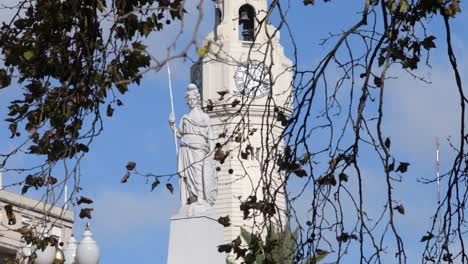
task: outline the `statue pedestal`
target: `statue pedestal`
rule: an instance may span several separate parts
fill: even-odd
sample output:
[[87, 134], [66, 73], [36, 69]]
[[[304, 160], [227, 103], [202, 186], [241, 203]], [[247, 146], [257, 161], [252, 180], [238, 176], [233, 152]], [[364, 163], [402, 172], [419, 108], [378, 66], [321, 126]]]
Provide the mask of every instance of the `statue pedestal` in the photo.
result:
[[217, 246], [223, 244], [223, 226], [218, 223], [216, 218], [205, 215], [187, 217], [183, 215], [176, 215], [171, 218], [170, 231], [169, 248], [167, 264], [222, 264], [226, 263], [226, 255], [222, 254], [217, 251]]

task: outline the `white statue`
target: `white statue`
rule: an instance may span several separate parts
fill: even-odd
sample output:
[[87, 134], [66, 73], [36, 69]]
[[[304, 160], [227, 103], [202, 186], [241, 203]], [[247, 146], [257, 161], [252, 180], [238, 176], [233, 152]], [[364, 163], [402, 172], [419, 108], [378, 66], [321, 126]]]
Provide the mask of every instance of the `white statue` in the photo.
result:
[[214, 167], [214, 161], [213, 156], [214, 144], [209, 116], [201, 110], [201, 103], [200, 94], [195, 84], [189, 84], [185, 96], [186, 102], [191, 111], [181, 118], [179, 128], [174, 127], [175, 119], [171, 114], [169, 119], [169, 123], [175, 134], [180, 140], [180, 147], [178, 153], [178, 173], [182, 180], [181, 186], [181, 192], [186, 192], [187, 198], [182, 208], [186, 210], [186, 214], [193, 215], [206, 211], [213, 205], [216, 199], [217, 191], [217, 179]]

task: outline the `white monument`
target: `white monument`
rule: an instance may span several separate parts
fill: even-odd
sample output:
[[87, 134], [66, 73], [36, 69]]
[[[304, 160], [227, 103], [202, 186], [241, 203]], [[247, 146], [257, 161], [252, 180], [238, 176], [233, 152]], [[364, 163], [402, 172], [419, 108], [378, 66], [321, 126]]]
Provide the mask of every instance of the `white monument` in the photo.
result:
[[213, 159], [215, 139], [212, 134], [210, 118], [201, 108], [201, 97], [198, 89], [195, 84], [190, 84], [187, 88], [185, 97], [186, 102], [190, 109], [190, 112], [182, 117], [180, 123], [180, 127], [175, 127], [175, 120], [173, 116], [170, 117], [170, 126], [176, 135], [180, 140], [180, 146], [178, 150], [178, 165], [177, 169], [181, 180], [181, 199], [182, 205], [180, 214], [187, 216], [196, 216], [210, 212], [216, 199], [218, 185], [217, 184], [217, 176], [214, 169], [214, 159]]
[[[271, 189], [277, 193], [275, 203], [280, 209], [285, 208], [284, 193], [281, 186], [281, 176], [276, 169], [268, 173], [268, 179], [263, 180], [261, 171], [269, 168], [267, 158], [272, 148], [283, 149], [282, 141], [278, 139], [283, 130], [281, 114], [286, 118], [291, 111], [292, 63], [285, 55], [279, 40], [280, 32], [268, 23], [259, 24], [268, 13], [267, 0], [215, 0], [215, 21], [214, 30], [205, 39], [203, 44], [208, 53], [191, 67], [191, 83], [187, 90], [186, 99], [191, 111], [182, 118], [178, 127], [173, 129], [180, 140], [180, 148], [178, 156], [178, 169], [181, 180], [182, 206], [178, 214], [173, 217], [171, 223], [168, 264], [198, 263], [225, 264], [225, 257], [216, 251], [216, 246], [234, 240], [240, 233], [240, 226], [252, 227], [251, 219], [245, 220], [243, 213], [240, 209], [241, 202], [254, 194], [261, 200], [262, 183], [267, 182]], [[229, 216], [231, 225], [225, 228], [215, 221], [221, 216]], [[284, 213], [279, 210], [275, 217], [280, 218], [284, 217]], [[170, 117], [170, 124], [174, 124], [175, 120]], [[276, 219], [280, 224], [283, 219]]]
[[178, 213], [171, 218], [168, 264], [197, 263], [225, 263], [225, 256], [217, 253], [216, 249], [223, 241], [223, 228], [217, 221], [217, 216], [213, 207], [216, 200], [218, 187], [217, 178], [214, 167], [214, 139], [211, 126], [210, 117], [201, 109], [201, 97], [198, 89], [195, 84], [190, 84], [187, 89], [185, 99], [191, 111], [182, 117], [179, 126], [175, 127], [175, 120], [172, 115], [169, 120], [170, 125], [180, 142], [180, 146], [178, 150], [178, 173], [180, 177], [181, 207]]

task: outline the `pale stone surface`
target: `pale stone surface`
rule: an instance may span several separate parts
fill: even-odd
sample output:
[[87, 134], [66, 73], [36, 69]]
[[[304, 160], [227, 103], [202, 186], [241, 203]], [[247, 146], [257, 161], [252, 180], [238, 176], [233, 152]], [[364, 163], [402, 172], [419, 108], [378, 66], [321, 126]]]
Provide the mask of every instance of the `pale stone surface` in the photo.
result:
[[[280, 42], [279, 32], [270, 24], [258, 28], [258, 21], [262, 21], [267, 13], [267, 0], [214, 0], [214, 8], [216, 12], [214, 30], [205, 39], [203, 45], [208, 50], [207, 54], [191, 67], [191, 81], [200, 87], [201, 101], [209, 116], [212, 133], [215, 138], [215, 142], [220, 144], [225, 153], [230, 153], [222, 163], [216, 160], [217, 197], [212, 209], [217, 216], [230, 216], [231, 225], [225, 228], [206, 217], [191, 218], [173, 217], [171, 224], [168, 264], [183, 264], [188, 263], [205, 264], [225, 264], [224, 256], [220, 258], [215, 247], [221, 244], [229, 243], [239, 235], [241, 226], [252, 227], [253, 223], [243, 219], [243, 214], [240, 210], [240, 203], [253, 194], [261, 201], [261, 190], [265, 181], [261, 181], [262, 170], [269, 148], [284, 149], [283, 142], [278, 139], [282, 132], [283, 126], [277, 120], [277, 109], [281, 109], [287, 117], [292, 109], [292, 63], [286, 56]], [[283, 190], [281, 186], [282, 177], [275, 168], [268, 176], [268, 185], [272, 192], [276, 193], [276, 203], [278, 211], [272, 220], [278, 223], [285, 223], [283, 211], [286, 207]], [[240, 25], [240, 10], [247, 5], [251, 5], [256, 16], [254, 27], [257, 34], [255, 42], [243, 40]], [[183, 198], [179, 214], [183, 216], [203, 214], [202, 207], [186, 204]], [[248, 145], [252, 151], [247, 159], [239, 158]], [[248, 133], [255, 128], [256, 133]], [[237, 136], [242, 140], [234, 140]]]
[[217, 252], [217, 246], [223, 244], [223, 226], [218, 223], [215, 218], [208, 216], [187, 217], [180, 215], [176, 215], [171, 219], [170, 232], [169, 248], [167, 264], [187, 264], [191, 263], [196, 264], [224, 264], [226, 261], [226, 255]]
[[[0, 264], [6, 258], [14, 258], [18, 249], [24, 245], [19, 232], [12, 231], [16, 229], [27, 226], [35, 226], [42, 224], [41, 220], [44, 216], [44, 211], [49, 220], [46, 227], [50, 229], [52, 235], [56, 237], [60, 241], [67, 242], [71, 234], [74, 221], [73, 212], [69, 210], [64, 210], [60, 207], [50, 205], [18, 194], [3, 190], [0, 190], [0, 225], [8, 227], [10, 231], [2, 231], [2, 236], [0, 236]], [[13, 206], [13, 212], [17, 222], [13, 225], [8, 225], [8, 220], [4, 206], [9, 204]]]
[[[272, 146], [277, 143], [275, 149], [283, 150], [283, 143], [276, 139], [281, 135], [283, 126], [277, 122], [275, 108], [281, 109], [287, 117], [292, 109], [292, 62], [286, 56], [280, 42], [280, 35], [273, 25], [269, 24], [259, 27], [257, 22], [263, 20], [267, 13], [267, 0], [215, 0], [213, 12], [221, 12], [221, 18], [214, 26], [214, 30], [205, 38], [203, 46], [209, 47], [207, 55], [192, 66], [192, 81], [200, 84], [203, 105], [206, 109], [211, 104], [212, 111], [207, 111], [210, 117], [214, 135], [227, 134], [226, 138], [216, 138], [217, 142], [223, 145], [223, 150], [231, 153], [223, 164], [216, 163], [218, 178], [218, 194], [214, 207], [216, 213], [221, 216], [229, 215], [232, 225], [224, 229], [225, 243], [229, 243], [239, 235], [241, 226], [252, 227], [252, 221], [245, 221], [239, 207], [241, 202], [254, 194], [261, 200], [261, 191], [255, 192], [262, 189], [261, 170], [267, 158], [267, 146]], [[247, 4], [254, 8], [256, 17], [255, 24], [256, 41], [243, 41], [240, 23], [240, 9]], [[283, 177], [274, 169], [270, 174], [271, 183], [267, 186], [274, 192], [278, 188], [276, 203], [280, 211], [275, 216], [278, 223], [285, 222], [283, 210], [286, 206], [283, 191], [279, 187]], [[240, 159], [240, 151], [245, 151], [248, 144], [253, 150], [248, 159]], [[245, 140], [240, 143], [229, 139], [239, 135]], [[260, 68], [271, 69], [265, 77]], [[236, 107], [231, 106], [236, 99], [241, 103]], [[260, 92], [256, 93], [249, 92], [258, 86]], [[256, 134], [249, 135], [248, 130], [256, 129]], [[267, 87], [258, 82], [262, 80], [266, 80]], [[265, 65], [258, 69], [259, 62]], [[249, 105], [241, 109], [240, 105]], [[265, 116], [270, 118], [267, 122]], [[268, 36], [274, 36], [270, 40]]]

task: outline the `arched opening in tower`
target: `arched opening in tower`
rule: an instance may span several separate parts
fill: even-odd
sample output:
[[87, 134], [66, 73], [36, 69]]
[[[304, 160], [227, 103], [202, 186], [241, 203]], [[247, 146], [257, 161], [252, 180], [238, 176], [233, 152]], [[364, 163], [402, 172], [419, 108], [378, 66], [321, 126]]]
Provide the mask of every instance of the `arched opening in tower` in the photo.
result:
[[215, 35], [215, 39], [218, 39], [218, 27], [221, 23], [223, 19], [223, 17], [222, 12], [220, 8], [216, 8], [215, 11], [215, 29], [214, 31]]
[[251, 5], [247, 4], [244, 5], [239, 8], [239, 25], [240, 39], [244, 41], [253, 41], [255, 36], [255, 10]]

